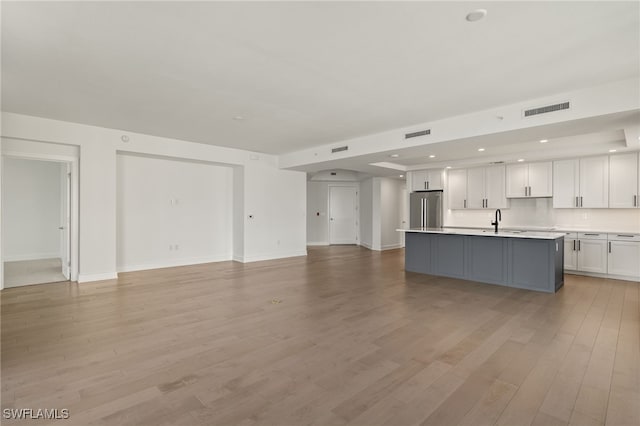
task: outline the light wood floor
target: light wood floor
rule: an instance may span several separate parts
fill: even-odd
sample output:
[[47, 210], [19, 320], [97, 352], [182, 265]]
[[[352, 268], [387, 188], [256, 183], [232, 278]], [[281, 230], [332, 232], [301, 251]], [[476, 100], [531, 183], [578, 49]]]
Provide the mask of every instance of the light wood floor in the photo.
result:
[[5, 287], [12, 287], [44, 283], [67, 281], [62, 272], [62, 264], [60, 258], [50, 258], [46, 259], [41, 259], [20, 261], [4, 262], [4, 283]]
[[[71, 418], [58, 425], [438, 425], [640, 425], [640, 308], [638, 283], [567, 275], [563, 290], [553, 295], [407, 273], [403, 269], [403, 251], [374, 252], [354, 247], [310, 248], [308, 257], [246, 264], [229, 262], [122, 274], [119, 280], [85, 284], [62, 283], [9, 289], [2, 291], [2, 408], [69, 408]], [[50, 424], [41, 419], [19, 424]]]

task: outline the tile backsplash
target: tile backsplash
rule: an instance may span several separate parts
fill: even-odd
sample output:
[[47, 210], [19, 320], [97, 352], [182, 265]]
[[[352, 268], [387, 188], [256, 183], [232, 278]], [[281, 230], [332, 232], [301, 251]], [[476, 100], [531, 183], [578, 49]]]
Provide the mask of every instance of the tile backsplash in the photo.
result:
[[[510, 199], [510, 208], [502, 210], [502, 218], [501, 227], [511, 227], [562, 228], [576, 228], [590, 230], [631, 232], [640, 233], [640, 209], [553, 209], [551, 198], [530, 198], [526, 199]], [[454, 210], [444, 209], [444, 226], [490, 227], [494, 216], [494, 210]]]

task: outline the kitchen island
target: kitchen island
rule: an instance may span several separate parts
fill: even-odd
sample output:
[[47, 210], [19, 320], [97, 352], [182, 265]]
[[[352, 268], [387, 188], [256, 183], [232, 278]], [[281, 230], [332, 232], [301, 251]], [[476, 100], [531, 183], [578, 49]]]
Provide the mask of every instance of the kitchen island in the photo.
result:
[[405, 270], [425, 274], [456, 278], [511, 287], [552, 293], [557, 291], [563, 284], [564, 233], [540, 232], [501, 231], [496, 233], [492, 230], [448, 228], [413, 228], [397, 230], [405, 233]]

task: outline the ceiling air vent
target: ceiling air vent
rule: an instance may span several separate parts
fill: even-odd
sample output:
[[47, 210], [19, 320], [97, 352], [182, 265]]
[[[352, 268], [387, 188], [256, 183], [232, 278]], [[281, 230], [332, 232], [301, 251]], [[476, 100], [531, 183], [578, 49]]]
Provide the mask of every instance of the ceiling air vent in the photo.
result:
[[405, 134], [405, 139], [408, 139], [421, 136], [429, 135], [431, 134], [431, 130], [430, 129], [426, 129], [426, 130], [419, 131]]
[[560, 103], [551, 105], [524, 110], [524, 117], [528, 117], [536, 115], [548, 113], [562, 110], [566, 110], [570, 108], [570, 102], [565, 102]]
[[333, 153], [341, 152], [342, 151], [346, 151], [348, 150], [348, 146], [343, 146], [341, 147], [334, 148], [330, 151]]

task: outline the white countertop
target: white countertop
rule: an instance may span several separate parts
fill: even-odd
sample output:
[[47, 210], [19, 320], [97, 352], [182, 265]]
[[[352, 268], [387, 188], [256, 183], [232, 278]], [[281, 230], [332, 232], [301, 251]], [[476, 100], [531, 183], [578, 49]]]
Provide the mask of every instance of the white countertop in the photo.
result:
[[[579, 228], [560, 226], [554, 227], [528, 226], [501, 226], [500, 229], [506, 231], [526, 231], [566, 233], [565, 232], [581, 233], [580, 232], [611, 234], [629, 234], [640, 235], [640, 231], [634, 231], [615, 229], [610, 229], [606, 230], [602, 229], [595, 229]], [[454, 226], [446, 227], [448, 229], [479, 229], [488, 230], [493, 228], [487, 227], [476, 227]]]
[[538, 239], [544, 239], [551, 240], [560, 238], [565, 236], [564, 233], [554, 232], [500, 230], [496, 234], [493, 229], [453, 228], [411, 228], [409, 229], [397, 229], [398, 232], [406, 232], [423, 233], [436, 234], [459, 235], [495, 237], [517, 238]]

